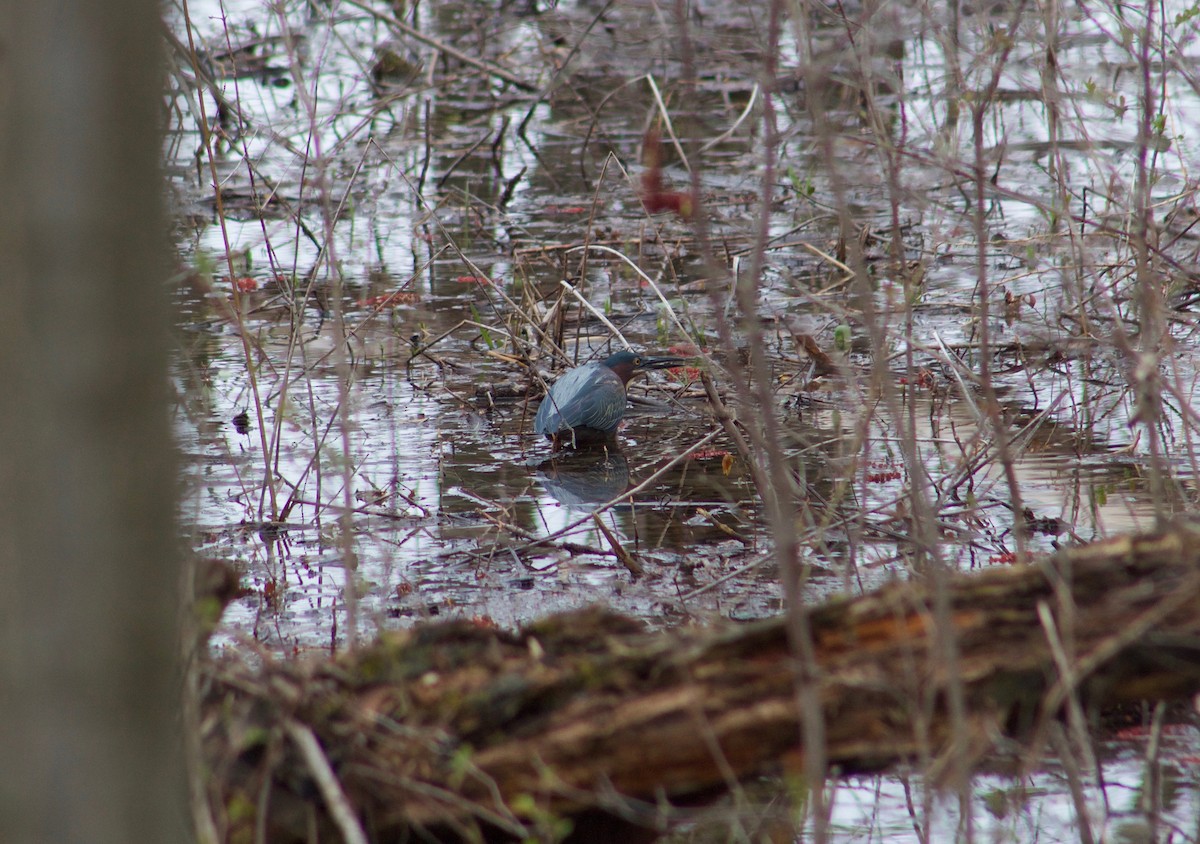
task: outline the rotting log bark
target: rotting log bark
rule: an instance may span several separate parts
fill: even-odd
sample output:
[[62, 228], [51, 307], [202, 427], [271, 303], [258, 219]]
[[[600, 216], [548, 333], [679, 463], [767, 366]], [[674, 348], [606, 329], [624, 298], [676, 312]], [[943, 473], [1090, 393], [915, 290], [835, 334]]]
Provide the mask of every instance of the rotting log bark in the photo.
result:
[[[354, 655], [317, 664], [214, 664], [207, 668], [205, 744], [212, 773], [212, 807], [233, 838], [263, 822], [271, 841], [306, 840], [314, 829], [331, 828], [327, 781], [316, 782], [291, 736], [300, 724], [317, 736], [348, 802], [373, 840], [470, 838], [481, 828], [489, 835], [522, 834], [538, 824], [607, 813], [652, 826], [663, 801], [687, 802], [730, 786], [729, 778], [768, 772], [800, 751], [794, 668], [783, 620], [656, 633], [599, 609], [547, 618], [514, 635], [453, 621], [386, 636]], [[931, 590], [918, 583], [898, 584], [860, 598], [836, 601], [810, 610], [830, 764], [845, 772], [877, 769], [924, 752], [936, 756], [961, 741], [976, 760], [1002, 735], [1024, 739], [1072, 693], [1091, 706], [1193, 695], [1200, 689], [1200, 522], [1180, 522], [1162, 531], [1064, 550], [1036, 565], [991, 570], [950, 579], [948, 620], [960, 654], [956, 676], [939, 663]], [[944, 710], [945, 691], [960, 682], [968, 712], [966, 728], [955, 732]], [[1065, 642], [1056, 655], [1049, 641]]]

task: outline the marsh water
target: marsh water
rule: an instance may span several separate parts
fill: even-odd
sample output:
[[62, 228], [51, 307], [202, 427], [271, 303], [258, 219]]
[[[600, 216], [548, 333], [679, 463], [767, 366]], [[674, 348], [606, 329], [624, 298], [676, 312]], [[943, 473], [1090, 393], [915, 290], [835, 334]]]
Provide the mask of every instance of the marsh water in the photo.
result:
[[[739, 354], [732, 285], [753, 262], [763, 210], [765, 4], [687, 3], [687, 52], [672, 3], [563, 3], [190, 4], [189, 22], [205, 80], [177, 72], [167, 150], [179, 248], [176, 426], [184, 457], [184, 524], [197, 554], [236, 563], [249, 591], [228, 610], [213, 647], [238, 649], [249, 639], [278, 654], [343, 648], [347, 637], [449, 616], [510, 628], [547, 613], [602, 602], [658, 627], [779, 614], [783, 595], [760, 499], [750, 471], [714, 420], [698, 378], [702, 369], [733, 396], [722, 361]], [[785, 21], [772, 97], [780, 158], [769, 194], [756, 313], [789, 468], [804, 497], [796, 518], [806, 552], [806, 600], [857, 593], [908, 575], [905, 423], [935, 488], [944, 560], [963, 571], [1011, 561], [1016, 519], [1026, 518], [1033, 553], [1153, 525], [1156, 514], [1189, 510], [1194, 494], [1195, 277], [1196, 35], [1185, 6], [1167, 3], [1157, 61], [1139, 63], [1139, 18], [1123, 8], [1085, 3], [964, 8], [958, 44], [981, 61], [964, 69], [947, 53], [943, 11], [918, 5], [846, 9], [821, 6]], [[1080, 824], [1060, 773], [1048, 768], [1020, 783], [981, 777], [969, 827], [955, 804], [915, 817], [906, 779], [886, 777], [840, 784], [831, 826], [837, 840], [984, 840], [1078, 840]], [[540, 344], [552, 325], [569, 359], [582, 363], [619, 348], [609, 324], [640, 350], [698, 354], [694, 366], [633, 382], [629, 418], [609, 450], [557, 454], [530, 429], [541, 385], [562, 370]], [[1166, 396], [1156, 444], [1139, 426], [1137, 380], [1122, 340], [1138, 332], [1125, 272], [1133, 246], [1112, 233], [1127, 217], [1140, 151], [1137, 113], [1143, 66], [1150, 66], [1159, 98], [1150, 163], [1158, 243], [1171, 304], [1159, 366]], [[1197, 840], [1196, 734], [1176, 735], [1151, 801], [1138, 737], [1114, 744], [1086, 795], [1093, 828], [1108, 840]], [[1011, 464], [1027, 512], [1017, 513], [968, 377], [979, 369], [978, 225], [964, 180], [973, 151], [969, 120], [947, 125], [947, 79], [959, 72], [976, 89], [988, 82], [999, 42], [1008, 50], [983, 130], [991, 185], [984, 222], [992, 375], [1014, 446]], [[648, 130], [667, 116], [693, 161], [663, 143], [665, 183], [686, 192], [695, 166], [707, 231], [679, 214], [648, 215], [639, 198]], [[871, 356], [860, 304], [842, 273], [844, 210], [852, 213], [889, 353]], [[880, 371], [895, 384], [900, 416], [889, 415], [866, 383]], [[839, 358], [838, 373], [816, 373], [804, 337]], [[188, 25], [178, 8], [171, 21], [178, 63], [190, 54]], [[438, 43], [452, 45], [483, 66], [452, 56], [398, 29], [396, 17]], [[811, 118], [816, 54], [826, 125]], [[1046, 30], [1055, 33], [1053, 99], [1046, 81]], [[898, 148], [899, 174], [890, 173], [880, 131]], [[211, 169], [199, 120], [215, 125]], [[345, 595], [351, 578], [358, 598], [350, 620]], [[637, 562], [638, 577], [613, 549], [615, 542]], [[596, 511], [637, 485], [633, 498]], [[721, 324], [735, 326], [722, 351]]]

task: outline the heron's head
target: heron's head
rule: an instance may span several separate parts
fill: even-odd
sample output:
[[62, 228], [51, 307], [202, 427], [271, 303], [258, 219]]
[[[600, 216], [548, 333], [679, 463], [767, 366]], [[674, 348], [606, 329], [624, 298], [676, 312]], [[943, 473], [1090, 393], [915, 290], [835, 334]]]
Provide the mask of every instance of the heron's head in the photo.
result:
[[638, 372], [647, 370], [669, 368], [683, 365], [687, 359], [670, 356], [648, 356], [630, 351], [622, 351], [614, 354], [603, 361], [603, 365], [612, 370], [626, 383]]

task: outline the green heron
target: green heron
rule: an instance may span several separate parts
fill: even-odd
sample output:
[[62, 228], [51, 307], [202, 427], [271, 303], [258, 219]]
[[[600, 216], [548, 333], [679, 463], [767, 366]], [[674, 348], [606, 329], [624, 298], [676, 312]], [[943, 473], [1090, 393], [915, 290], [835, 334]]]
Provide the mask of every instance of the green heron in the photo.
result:
[[650, 357], [623, 350], [602, 361], [589, 363], [569, 371], [556, 381], [540, 405], [534, 421], [535, 430], [549, 438], [556, 447], [566, 443], [575, 445], [596, 443], [613, 439], [617, 428], [626, 411], [626, 384], [639, 371], [679, 366], [686, 362], [682, 357]]

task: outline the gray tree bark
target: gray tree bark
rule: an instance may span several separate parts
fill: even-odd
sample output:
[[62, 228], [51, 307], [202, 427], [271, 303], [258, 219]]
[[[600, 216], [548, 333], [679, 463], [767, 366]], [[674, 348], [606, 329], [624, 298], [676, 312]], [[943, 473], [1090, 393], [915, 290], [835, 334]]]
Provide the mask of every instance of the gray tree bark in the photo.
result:
[[167, 333], [160, 130], [162, 68], [158, 4], [152, 0], [31, 2], [0, 0], [0, 760], [0, 840], [7, 842], [147, 842], [183, 839], [181, 759], [175, 730], [178, 554], [174, 537], [174, 476], [167, 406]]

